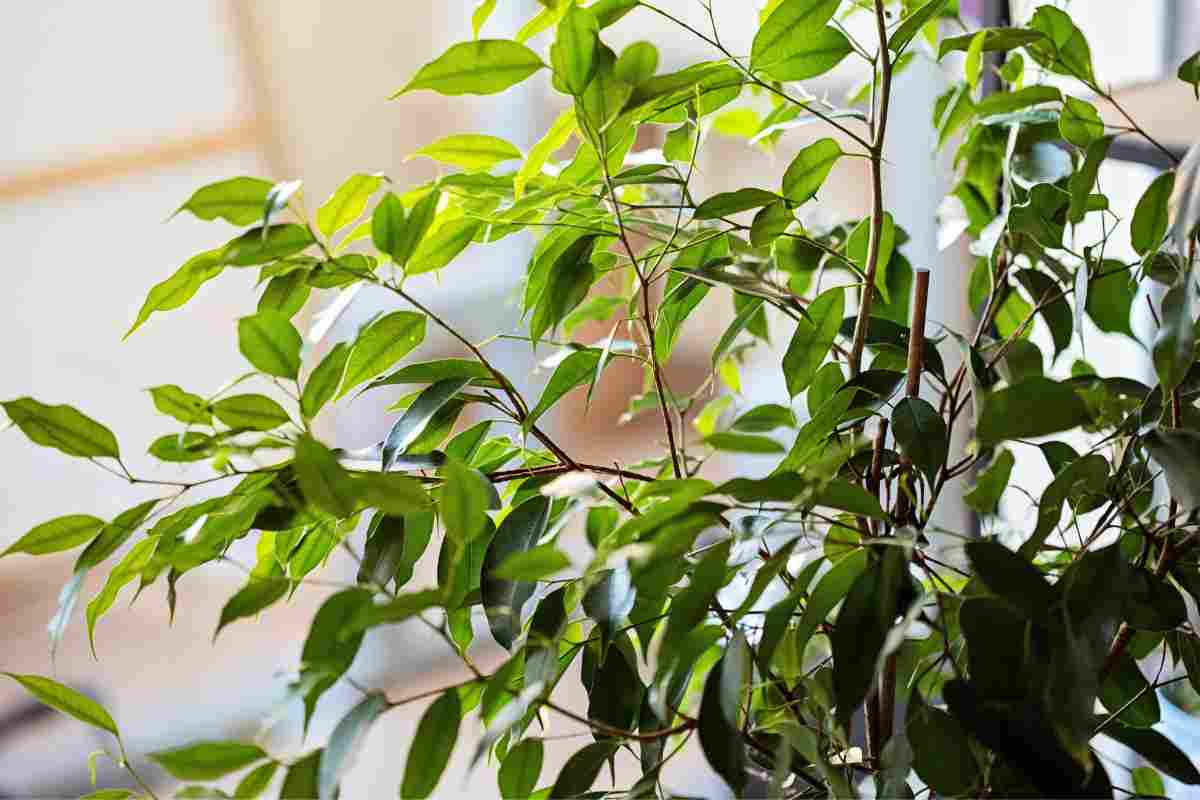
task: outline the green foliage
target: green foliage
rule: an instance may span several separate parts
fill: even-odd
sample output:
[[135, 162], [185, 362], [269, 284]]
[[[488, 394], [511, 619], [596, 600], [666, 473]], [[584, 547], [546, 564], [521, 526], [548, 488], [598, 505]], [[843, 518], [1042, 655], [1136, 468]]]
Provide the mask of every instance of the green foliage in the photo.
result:
[[[495, 94], [538, 75], [559, 96], [557, 118], [527, 152], [484, 131], [447, 136], [414, 152], [447, 168], [436, 181], [400, 188], [378, 174], [353, 174], [308, 217], [301, 183], [239, 176], [200, 188], [176, 211], [237, 226], [149, 290], [130, 330], [187, 303], [226, 269], [256, 269], [263, 291], [237, 324], [237, 347], [253, 369], [222, 388], [192, 386], [183, 364], [148, 392], [163, 429], [148, 451], [186, 476], [133, 473], [112, 431], [74, 408], [22, 397], [2, 403], [7, 420], [32, 443], [89, 461], [153, 493], [111, 519], [71, 512], [32, 528], [0, 554], [13, 559], [81, 549], [49, 626], [52, 646], [63, 636], [90, 573], [106, 571], [84, 614], [91, 640], [125, 587], [165, 583], [172, 613], [180, 576], [252, 545], [254, 560], [212, 627], [241, 626], [316, 582], [337, 584], [313, 618], [289, 692], [309, 719], [349, 670], [370, 630], [420, 618], [466, 666], [466, 680], [400, 699], [362, 685], [322, 749], [276, 756], [251, 743], [204, 740], [148, 755], [166, 773], [185, 782], [236, 781], [235, 798], [259, 797], [278, 778], [281, 797], [334, 798], [364, 739], [393, 704], [426, 701], [406, 758], [400, 797], [427, 797], [438, 787], [459, 739], [470, 740], [475, 768], [491, 763], [504, 797], [666, 796], [667, 763], [683, 748], [698, 750], [735, 795], [769, 781], [770, 796], [855, 796], [867, 778], [886, 796], [912, 796], [918, 779], [940, 796], [1110, 796], [1118, 790], [1162, 795], [1162, 776], [1200, 785], [1200, 773], [1184, 751], [1156, 729], [1170, 669], [1200, 689], [1200, 646], [1182, 593], [1200, 597], [1194, 514], [1200, 507], [1194, 154], [1148, 183], [1131, 216], [1119, 219], [1097, 179], [1116, 135], [1147, 138], [1138, 125], [1110, 130], [1089, 98], [1111, 99], [1071, 13], [1043, 4], [1012, 27], [968, 31], [950, 1], [774, 0], [764, 6], [747, 58], [711, 32], [638, 0], [545, 0], [513, 39], [480, 38], [499, 3], [483, 0], [468, 10], [473, 36], [424, 65], [399, 93]], [[882, 193], [887, 109], [912, 109], [892, 79], [916, 58], [936, 59], [954, 83], [931, 111], [940, 146], [954, 149], [955, 185], [941, 217], [948, 234], [971, 238], [970, 306], [980, 318], [971, 331], [923, 332], [925, 271]], [[455, 281], [459, 254], [523, 232], [536, 238], [519, 298], [528, 346], [543, 360], [539, 393], [458, 327], [471, 311], [432, 312], [413, 276], [436, 271]], [[589, 403], [607, 367], [618, 359], [644, 372], [625, 418], [644, 417], [637, 465], [617, 449], [590, 463], [558, 440], [571, 393], [586, 386]], [[781, 151], [799, 126], [828, 128], [791, 152], [778, 184], [695, 195], [711, 132]], [[367, 287], [396, 303], [344, 341], [304, 341], [301, 312], [313, 294], [342, 295]], [[1133, 320], [1148, 295], [1154, 321], [1147, 342], [1158, 384], [1096, 373], [1085, 360], [1097, 331], [1139, 339]], [[349, 451], [312, 422], [363, 394], [390, 394], [389, 431], [376, 447]], [[609, 27], [654, 19], [710, 50], [709, 59], [661, 72], [657, 43], [639, 41], [616, 53]], [[40, 701], [119, 738], [116, 722], [90, 699], [45, 677], [10, 675]], [[841, 160], [871, 174], [870, 215], [834, 220], [821, 191]], [[865, 59], [872, 79], [843, 106], [792, 85]], [[770, 344], [784, 380], [779, 396], [742, 395], [742, 369], [755, 369]], [[721, 316], [703, 378], [687, 386], [669, 366], [695, 358], [701, 317]], [[1112, 777], [1092, 749], [1099, 735], [1133, 748], [1150, 766]], [[547, 746], [564, 720], [588, 735], [555, 775], [542, 775]], [[456, 356], [413, 361], [432, 326], [466, 348]], [[983, 537], [945, 527], [957, 495], [982, 518]], [[321, 569], [345, 550], [358, 562], [333, 581]], [[475, 651], [496, 644], [509, 656], [493, 669]], [[1179, 66], [1179, 78], [1200, 88], [1196, 55]], [[1120, 261], [1113, 234], [1128, 235], [1137, 260]], [[633, 149], [653, 130], [664, 142], [650, 157]], [[563, 683], [587, 697], [569, 708], [555, 690]], [[180, 493], [204, 486], [207, 499], [175, 506]], [[1049, 467], [1045, 481], [1026, 480], [1028, 460]], [[419, 579], [418, 561], [436, 559], [436, 579]], [[227, 796], [196, 783], [179, 796]], [[145, 789], [119, 739], [122, 767]]]

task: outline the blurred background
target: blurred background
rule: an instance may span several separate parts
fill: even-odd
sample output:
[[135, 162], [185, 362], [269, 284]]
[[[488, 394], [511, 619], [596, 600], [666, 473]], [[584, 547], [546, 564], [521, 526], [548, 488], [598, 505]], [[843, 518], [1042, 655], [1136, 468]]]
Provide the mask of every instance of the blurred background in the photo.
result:
[[[451, 132], [488, 132], [528, 150], [566, 104], [542, 75], [498, 97], [449, 99], [425, 91], [387, 100], [420, 66], [470, 34], [471, 0], [115, 0], [8, 3], [0, 36], [0, 98], [10, 122], [0, 130], [0, 232], [7, 276], [0, 299], [0, 398], [31, 395], [45, 402], [74, 404], [111, 427], [131, 453], [166, 430], [143, 389], [168, 382], [207, 394], [243, 370], [233, 320], [253, 310], [252, 275], [234, 271], [207, 285], [185, 310], [157, 316], [126, 342], [120, 340], [149, 289], [193, 254], [229, 239], [233, 229], [170, 214], [198, 186], [237, 174], [302, 180], [312, 209], [350, 173], [382, 171], [402, 188], [438, 175], [436, 164], [404, 157]], [[52, 675], [95, 696], [115, 714], [135, 755], [201, 738], [261, 737], [281, 757], [318, 745], [359, 695], [349, 687], [327, 693], [305, 743], [300, 740], [298, 704], [281, 702], [312, 614], [329, 590], [308, 586], [290, 603], [211, 638], [220, 607], [244, 579], [232, 568], [199, 569], [180, 584], [178, 613], [169, 625], [162, 587], [148, 589], [133, 607], [122, 601], [97, 628], [98, 662], [91, 658], [79, 609], [52, 665], [45, 631], [73, 556], [0, 559], [0, 669]], [[1091, 40], [1099, 77], [1119, 90], [1140, 123], [1172, 147], [1184, 148], [1200, 129], [1195, 100], [1172, 73], [1200, 40], [1200, 10], [1192, 0], [1142, 0], [1127, 4], [1074, 2], [1069, 10]], [[958, 65], [920, 57], [899, 79], [888, 151], [886, 202], [912, 237], [905, 252], [912, 264], [934, 270], [931, 326], [969, 327], [963, 289], [970, 259], [961, 240], [939, 251], [936, 211], [951, 181], [947, 156], [937, 154], [928, 111]], [[52, 515], [72, 513], [114, 514], [146, 496], [97, 470], [9, 433], [1, 437], [0, 549]], [[87, 754], [109, 744], [71, 719], [39, 712], [12, 684], [0, 684], [0, 797], [64, 797], [88, 791]], [[519, 286], [534, 239], [525, 234], [467, 252], [445, 273], [411, 282], [412, 291], [476, 340], [517, 329]], [[657, 420], [612, 426], [640, 385], [640, 372], [611, 369], [586, 415], [580, 397], [560, 408], [552, 424], [569, 450], [590, 461], [633, 460], [657, 447]], [[372, 633], [351, 672], [356, 681], [402, 698], [464, 678], [462, 665], [425, 627], [403, 625]], [[698, 197], [754, 183], [772, 186], [797, 149], [828, 131], [813, 127], [789, 132], [773, 154], [710, 132], [699, 157]], [[342, 796], [394, 797], [422, 703], [390, 711], [375, 725]], [[707, 376], [711, 345], [732, 314], [714, 292], [710, 313], [694, 314], [669, 371], [671, 385], [690, 390]], [[662, 50], [661, 72], [714, 55], [651, 14], [633, 13], [605, 34], [611, 46], [649, 39]], [[326, 413], [320, 424], [324, 439], [349, 449], [377, 442], [392, 424], [382, 409], [396, 397], [369, 397]], [[821, 214], [831, 220], [864, 214], [868, 203], [865, 161], [844, 159], [825, 186]], [[1086, 356], [1101, 374], [1152, 375], [1144, 351], [1130, 340], [1091, 332]], [[491, 796], [496, 792], [492, 771], [466, 769], [476, 732], [466, 724], [438, 797]], [[1159, 167], [1142, 151], [1100, 175], [1118, 213], [1128, 213]], [[757, 21], [751, 0], [712, 0], [723, 40], [747, 52]], [[673, 762], [666, 783], [680, 792], [714, 797], [726, 791], [697, 752]], [[743, 367], [742, 388], [747, 402], [785, 397], [777, 354], [765, 353]], [[547, 377], [525, 344], [498, 343], [495, 358], [530, 393]], [[838, 103], [870, 74], [865, 63], [850, 61], [805, 88]], [[363, 291], [316, 350], [345, 337], [392, 300]], [[510, 36], [538, 10], [537, 0], [501, 0], [486, 35]], [[549, 748], [543, 782], [585, 741], [564, 737]], [[697, 0], [662, 0], [679, 18], [703, 26], [708, 16]], [[1030, 498], [1005, 497], [1005, 515], [1016, 524], [1031, 517]], [[419, 360], [458, 352], [431, 330]], [[995, 19], [998, 2], [962, 0], [966, 16]], [[1033, 486], [1046, 479], [1041, 459], [1021, 459], [1021, 478]], [[483, 633], [475, 645], [481, 665], [497, 665], [503, 656]], [[727, 460], [716, 467], [729, 474], [762, 472], [755, 460]], [[967, 533], [974, 520], [952, 510], [940, 524]], [[350, 576], [354, 565], [334, 560], [323, 575]], [[148, 473], [155, 461], [134, 454], [128, 461]], [[308, 319], [334, 298], [313, 296]], [[101, 763], [101, 785], [121, 778]], [[785, 346], [791, 330], [776, 329], [776, 345]], [[1015, 3], [1018, 18], [1035, 4]]]

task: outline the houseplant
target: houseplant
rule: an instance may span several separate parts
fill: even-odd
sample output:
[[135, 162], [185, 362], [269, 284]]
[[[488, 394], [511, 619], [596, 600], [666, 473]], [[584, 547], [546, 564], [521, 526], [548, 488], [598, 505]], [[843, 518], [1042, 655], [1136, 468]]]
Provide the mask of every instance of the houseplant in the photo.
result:
[[[229, 242], [195, 256], [150, 292], [131, 330], [187, 302], [225, 269], [258, 269], [265, 287], [254, 312], [237, 321], [237, 344], [270, 397], [239, 382], [209, 397], [167, 383], [151, 390], [154, 407], [179, 427], [149, 446], [166, 463], [207, 462], [208, 474], [186, 482], [130, 473], [112, 432], [74, 408], [21, 398], [2, 403], [9, 421], [34, 442], [92, 462], [154, 495], [110, 521], [77, 514], [50, 520], [19, 539], [4, 556], [81, 549], [50, 634], [61, 635], [88, 572], [109, 570], [104, 588], [85, 605], [89, 633], [126, 585], [176, 584], [248, 536], [260, 555], [217, 623], [217, 631], [289, 599], [338, 547], [360, 560], [357, 582], [329, 596], [313, 619], [292, 691], [308, 715], [349, 668], [367, 630], [422, 619], [462, 659], [472, 678], [424, 697], [393, 697], [368, 687], [324, 747], [284, 757], [249, 742], [201, 742], [148, 756], [198, 796], [237, 773], [236, 797], [255, 797], [277, 780], [281, 797], [333, 797], [356, 744], [380, 715], [405, 702], [429, 702], [409, 753], [400, 796], [431, 794], [458, 739], [496, 769], [502, 795], [570, 797], [606, 786], [605, 764], [638, 762], [637, 779], [610, 791], [640, 797], [661, 794], [660, 770], [692, 742], [736, 795], [761, 782], [775, 796], [911, 796], [923, 786], [940, 796], [1112, 796], [1115, 787], [1161, 795], [1161, 775], [1200, 784], [1197, 768], [1153, 725], [1169, 664], [1200, 688], [1200, 647], [1183, 598], [1200, 595], [1194, 511], [1200, 497], [1193, 263], [1200, 205], [1194, 156], [1151, 183], [1131, 219], [1117, 220], [1095, 180], [1115, 136], [1151, 138], [1138, 124], [1106, 126], [1087, 97], [1113, 99], [1095, 74], [1087, 42], [1065, 11], [1043, 5], [1019, 26], [967, 32], [949, 1], [772, 0], [761, 13], [750, 54], [729, 50], [717, 26], [695, 28], [648, 1], [549, 2], [512, 41], [481, 36], [496, 0], [475, 8], [476, 39], [450, 47], [400, 90], [496, 94], [546, 69], [570, 106], [528, 154], [490, 135], [455, 135], [421, 151], [460, 170], [420, 187], [391, 187], [381, 175], [354, 175], [310, 215], [299, 183], [238, 177], [201, 188], [178, 211], [247, 228]], [[917, 58], [956, 60], [956, 84], [931, 111], [945, 146], [954, 146], [959, 177], [945, 222], [972, 237], [974, 330], [925, 333], [930, 273], [910, 264], [881, 187], [894, 77]], [[523, 294], [529, 344], [561, 351], [541, 397], [525, 397], [477, 344], [424, 304], [405, 278], [447, 268], [463, 250], [523, 231], [539, 234]], [[618, 358], [640, 365], [646, 384], [630, 409], [661, 420], [662, 457], [639, 464], [581, 464], [538, 424], [569, 391], [592, 387]], [[705, 131], [735, 109], [748, 138], [769, 148], [800, 123], [826, 125], [835, 135], [802, 148], [775, 184], [699, 198], [690, 189]], [[993, 518], [1017, 458], [1038, 437], [1054, 479], [1036, 488], [1036, 523], [994, 538], [929, 528], [949, 480], [973, 472], [968, 505]], [[314, 291], [339, 292], [367, 283], [392, 293], [397, 306], [318, 358], [306, 358], [294, 319]], [[1152, 283], [1154, 387], [1059, 358], [1087, 325], [1132, 336], [1130, 310]], [[326, 405], [392, 386], [409, 386], [388, 437], [366, 456], [317, 440], [311, 422]], [[663, 373], [688, 318], [707, 295], [724, 296], [736, 315], [712, 355], [713, 377], [691, 393], [673, 392]], [[660, 15], [712, 49], [712, 60], [660, 75], [652, 43], [609, 50], [604, 30], [632, 15]], [[139, 788], [101, 796], [155, 795], [143, 769], [130, 763], [114, 719], [91, 699], [47, 677], [9, 675], [41, 700], [115, 736], [111, 753]], [[871, 213], [820, 227], [809, 214], [834, 163], [848, 157], [870, 163]], [[772, 329], [789, 343], [780, 363], [789, 396], [752, 406], [737, 396], [737, 364]], [[804, 94], [801, 85], [850, 57], [871, 63], [873, 80], [844, 108]], [[539, 720], [558, 716], [593, 735], [556, 775], [543, 775]], [[709, 455], [723, 451], [778, 454], [770, 475], [715, 483], [705, 477]], [[470, 659], [473, 614], [512, 657], [490, 675]], [[418, 363], [406, 358], [432, 326], [458, 340], [467, 357]], [[1092, 747], [1100, 735], [1132, 748], [1150, 765], [1112, 776]], [[1127, 263], [1105, 254], [1109, 235], [1124, 224], [1140, 259]], [[414, 563], [428, 550], [439, 566], [437, 586], [411, 585]], [[563, 707], [553, 693], [562, 681], [583, 681], [588, 707]], [[662, 154], [630, 156], [641, 128], [663, 132]], [[581, 321], [605, 321], [612, 333], [597, 342], [570, 342]], [[454, 428], [467, 405], [485, 407], [497, 422]], [[566, 557], [565, 538], [587, 539], [587, 560]], [[1200, 87], [1200, 58], [1191, 57], [1178, 76]], [[1103, 219], [1102, 236], [1083, 241], [1086, 219]], [[740, 573], [748, 587], [734, 603], [725, 590]], [[1079, 429], [1088, 435], [1082, 452], [1060, 440]], [[526, 43], [543, 31], [553, 44], [541, 55]], [[847, 20], [858, 17], [872, 36], [851, 37]], [[951, 434], [966, 430], [971, 443], [952, 453]]]

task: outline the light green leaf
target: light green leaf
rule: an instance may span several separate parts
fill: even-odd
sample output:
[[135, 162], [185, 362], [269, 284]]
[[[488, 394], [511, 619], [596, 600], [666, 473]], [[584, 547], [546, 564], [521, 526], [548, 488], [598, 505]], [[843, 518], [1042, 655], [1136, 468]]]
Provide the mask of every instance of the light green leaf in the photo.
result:
[[486, 512], [490, 501], [490, 489], [486, 478], [478, 471], [455, 459], [448, 458], [440, 471], [444, 479], [439, 510], [447, 538], [459, 543], [470, 542], [484, 532], [488, 519]]
[[239, 781], [234, 791], [234, 800], [254, 800], [265, 792], [280, 765], [278, 762], [271, 761], [253, 769]]
[[307, 419], [315, 418], [323, 406], [335, 397], [342, 379], [351, 351], [351, 345], [345, 342], [338, 342], [322, 360], [305, 381], [300, 400], [302, 414]]
[[215, 780], [265, 758], [267, 754], [256, 745], [232, 741], [205, 741], [167, 750], [150, 753], [146, 756], [158, 764], [179, 780]]
[[119, 736], [119, 732], [116, 723], [104, 708], [89, 698], [73, 689], [48, 678], [35, 675], [4, 672], [1, 673], [17, 681], [39, 701], [48, 706], [88, 724]]
[[240, 319], [238, 323], [239, 348], [244, 357], [257, 369], [271, 376], [293, 379], [297, 377], [301, 362], [300, 355], [302, 340], [299, 334], [288, 319], [273, 311], [261, 311], [254, 315]]
[[948, 0], [930, 0], [908, 15], [889, 37], [888, 42], [889, 49], [898, 54], [904, 51], [908, 44], [921, 30], [924, 26], [942, 12], [948, 4]]
[[1094, 141], [1105, 135], [1105, 127], [1095, 107], [1086, 101], [1070, 96], [1065, 96], [1063, 109], [1059, 121], [1060, 131], [1064, 139], [1081, 148], [1087, 148]]
[[532, 796], [542, 769], [544, 756], [544, 746], [540, 739], [530, 738], [523, 740], [508, 751], [501, 764], [498, 774], [498, 782], [501, 796], [507, 798], [523, 798]]
[[317, 211], [316, 217], [318, 229], [327, 237], [331, 237], [338, 231], [355, 221], [365, 210], [370, 197], [383, 183], [385, 179], [381, 174], [355, 174], [346, 180], [325, 202]]
[[323, 445], [306, 434], [296, 442], [294, 467], [301, 491], [306, 499], [315, 506], [339, 519], [351, 516], [357, 508], [357, 492], [349, 476], [339, 464], [335, 455]]
[[34, 444], [55, 448], [68, 455], [85, 458], [105, 457], [119, 459], [119, 445], [109, 429], [69, 405], [46, 405], [28, 396], [0, 403], [8, 417]]
[[288, 423], [290, 418], [287, 412], [275, 401], [263, 395], [255, 394], [245, 394], [228, 397], [214, 403], [212, 407], [213, 412], [220, 421], [232, 429], [246, 429], [260, 431], [269, 431]]
[[650, 79], [655, 75], [659, 62], [659, 51], [651, 42], [639, 41], [631, 44], [622, 51], [614, 67], [614, 74], [617, 79], [628, 84], [635, 85]]
[[455, 745], [462, 716], [461, 704], [456, 690], [451, 689], [442, 694], [425, 712], [412, 739], [400, 793], [405, 800], [420, 800], [429, 796], [437, 786]]
[[2, 552], [0, 557], [15, 553], [26, 553], [32, 555], [44, 555], [74, 548], [92, 539], [105, 524], [103, 520], [89, 515], [76, 514], [59, 517], [36, 526]]
[[718, 432], [705, 437], [705, 443], [717, 450], [732, 452], [763, 454], [773, 454], [782, 453], [787, 450], [783, 445], [771, 438], [759, 435], [729, 432]]
[[406, 223], [406, 215], [403, 203], [396, 194], [389, 192], [382, 197], [372, 214], [371, 225], [372, 242], [379, 251], [393, 257], [403, 236]]
[[404, 268], [428, 232], [435, 218], [442, 194], [435, 189], [422, 195], [414, 204], [400, 231], [396, 233], [391, 248], [388, 252], [397, 266]]
[[774, 193], [755, 188], [747, 188], [732, 192], [726, 192], [715, 195], [702, 202], [695, 210], [693, 218], [697, 220], [717, 219], [751, 209], [762, 207], [778, 201], [780, 197]]
[[130, 582], [141, 575], [143, 569], [148, 565], [158, 543], [157, 538], [149, 537], [136, 543], [111, 572], [101, 590], [88, 604], [85, 612], [89, 641], [93, 656], [96, 656], [94, 633], [95, 624], [112, 606], [122, 588]]
[[396, 311], [382, 317], [370, 324], [357, 338], [349, 355], [344, 377], [337, 397], [341, 397], [360, 384], [383, 373], [424, 341], [426, 333], [426, 319], [423, 314], [409, 311]]
[[273, 225], [267, 228], [254, 228], [227, 243], [221, 251], [222, 262], [230, 266], [241, 267], [255, 266], [291, 256], [301, 252], [314, 244], [314, 240], [308, 228], [303, 225], [290, 223]]
[[808, 388], [828, 354], [844, 317], [844, 291], [840, 286], [826, 291], [809, 304], [807, 316], [801, 318], [782, 361], [783, 372], [790, 396], [794, 397]]
[[234, 225], [251, 225], [261, 217], [266, 197], [273, 184], [269, 181], [257, 178], [242, 176], [213, 183], [198, 189], [175, 213], [186, 210], [202, 220], [224, 219]]
[[532, 147], [526, 160], [514, 177], [514, 199], [518, 200], [524, 195], [525, 187], [541, 173], [550, 156], [563, 147], [576, 128], [576, 120], [574, 106], [562, 112], [544, 136]]
[[802, 149], [787, 168], [782, 181], [782, 194], [792, 203], [801, 204], [815, 196], [834, 165], [843, 154], [840, 146], [833, 138], [824, 138]]
[[501, 92], [524, 80], [546, 66], [537, 55], [520, 43], [507, 40], [478, 40], [454, 45], [438, 58], [422, 67], [417, 74], [394, 98], [411, 91], [429, 89], [444, 95], [479, 94], [492, 94]]
[[222, 248], [195, 255], [186, 262], [171, 276], [153, 287], [148, 294], [133, 324], [123, 337], [127, 338], [155, 312], [171, 310], [181, 307], [191, 299], [202, 285], [218, 275], [223, 270]]
[[556, 78], [570, 95], [582, 95], [595, 74], [597, 52], [599, 48], [599, 25], [594, 13], [571, 3], [558, 24], [556, 40], [551, 48], [551, 62]]
[[483, 225], [480, 221], [470, 218], [462, 218], [449, 221], [433, 230], [432, 234], [422, 240], [405, 266], [405, 274], [414, 275], [441, 269], [455, 259], [470, 244]]
[[786, 59], [803, 49], [811, 41], [811, 37], [829, 22], [840, 4], [840, 0], [784, 0], [761, 25], [753, 40], [750, 65], [752, 70], [761, 70]]
[[803, 44], [784, 58], [761, 68], [762, 72], [770, 78], [781, 81], [793, 81], [806, 80], [820, 76], [833, 69], [854, 50], [844, 33], [836, 28], [825, 26], [809, 34]]
[[471, 172], [486, 171], [499, 164], [522, 158], [521, 151], [509, 142], [495, 136], [472, 134], [461, 134], [446, 137], [414, 152], [407, 160], [420, 156], [424, 156], [439, 162], [454, 165]]
[[527, 416], [523, 424], [527, 431], [568, 392], [575, 388], [589, 383], [594, 375], [601, 356], [601, 351], [596, 348], [586, 348], [572, 353], [557, 366], [537, 403]]

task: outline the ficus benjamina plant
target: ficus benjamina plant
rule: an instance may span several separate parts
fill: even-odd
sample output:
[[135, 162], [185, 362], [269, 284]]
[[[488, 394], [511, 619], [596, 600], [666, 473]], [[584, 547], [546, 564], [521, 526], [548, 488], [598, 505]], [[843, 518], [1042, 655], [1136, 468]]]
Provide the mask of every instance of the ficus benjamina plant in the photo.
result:
[[[75, 513], [37, 525], [3, 553], [37, 555], [81, 548], [50, 631], [57, 642], [90, 572], [108, 572], [85, 612], [89, 637], [125, 587], [165, 583], [172, 611], [191, 571], [211, 562], [236, 562], [230, 546], [249, 538], [258, 557], [213, 624], [217, 633], [303, 591], [326, 591], [288, 690], [308, 721], [324, 694], [346, 676], [368, 631], [408, 621], [429, 627], [464, 667], [456, 683], [409, 694], [352, 682], [361, 697], [320, 748], [277, 754], [255, 741], [204, 741], [146, 755], [194, 796], [334, 797], [356, 747], [381, 715], [410, 702], [425, 705], [397, 792], [412, 799], [433, 793], [455, 747], [473, 752], [472, 769], [495, 768], [503, 797], [671, 796], [671, 760], [692, 747], [736, 795], [784, 797], [1094, 797], [1164, 793], [1164, 779], [1200, 784], [1192, 759], [1159, 729], [1161, 687], [1186, 680], [1200, 691], [1200, 642], [1188, 604], [1200, 596], [1200, 370], [1195, 359], [1200, 150], [1180, 160], [1134, 121], [1105, 123], [1094, 102], [1125, 112], [1102, 79], [1070, 11], [1042, 4], [1013, 26], [970, 31], [950, 0], [775, 0], [743, 12], [758, 24], [749, 53], [729, 48], [710, 9], [702, 26], [642, 0], [547, 0], [513, 39], [486, 38], [493, 0], [473, 10], [474, 39], [454, 45], [418, 71], [399, 93], [494, 94], [545, 73], [562, 101], [561, 115], [527, 152], [484, 132], [450, 136], [418, 152], [447, 166], [441, 178], [406, 189], [377, 174], [354, 174], [310, 215], [300, 183], [236, 177], [199, 188], [177, 212], [245, 229], [152, 287], [130, 331], [185, 303], [225, 270], [257, 269], [263, 292], [236, 326], [237, 345], [253, 371], [221, 387], [157, 385], [149, 399], [173, 430], [148, 445], [153, 457], [197, 476], [177, 481], [132, 473], [112, 432], [77, 409], [24, 397], [2, 403], [10, 424], [35, 443], [87, 461], [147, 491], [147, 499], [110, 520]], [[910, 261], [884, 191], [889, 118], [898, 108], [895, 77], [919, 58], [941, 63], [954, 84], [928, 112], [958, 176], [941, 214], [944, 231], [970, 237], [972, 330], [926, 323], [932, 272]], [[438, 288], [415, 277], [454, 269], [458, 255], [524, 232], [536, 240], [519, 295], [524, 343], [553, 355], [540, 397], [525, 396], [481, 343], [426, 305]], [[570, 392], [594, 389], [618, 360], [645, 373], [625, 417], [646, 415], [662, 450], [639, 463], [581, 460], [547, 433], [544, 416]], [[692, 191], [698, 156], [715, 130], [772, 152], [810, 122], [829, 133], [802, 146], [772, 183], [699, 198]], [[387, 438], [363, 452], [318, 438], [313, 422], [328, 405], [403, 386]], [[1098, 173], [1118, 136], [1160, 149], [1171, 163], [1122, 219], [1099, 188]], [[132, 765], [113, 717], [88, 697], [47, 677], [12, 675], [40, 700], [108, 733], [135, 789], [108, 790], [102, 797], [153, 796], [163, 781]], [[395, 300], [347, 341], [305, 344], [300, 315], [315, 290], [337, 304], [365, 285]], [[700, 386], [671, 387], [667, 367], [701, 305], [729, 304], [731, 317]], [[1144, 373], [1103, 377], [1076, 354], [1085, 335], [1134, 336], [1133, 309], [1152, 311]], [[610, 28], [657, 16], [709, 52], [708, 59], [663, 73], [654, 43], [609, 48]], [[869, 215], [831, 222], [819, 199], [830, 170], [843, 158], [869, 163]], [[739, 392], [739, 364], [769, 341], [788, 342], [779, 365], [787, 393], [755, 405]], [[860, 58], [872, 77], [841, 103], [805, 92], [802, 82]], [[1018, 456], [1049, 467], [1048, 484], [1012, 488], [1004, 504], [1029, 504], [1030, 515], [1001, 513]], [[432, 328], [458, 342], [463, 356], [420, 362], [408, 357]], [[948, 530], [930, 521], [952, 495], [978, 515], [979, 530]], [[549, 730], [583, 735], [555, 775], [541, 769]], [[773, 456], [770, 470], [722, 479], [717, 453]], [[313, 580], [337, 550], [359, 562], [355, 583]], [[1144, 766], [1115, 773], [1097, 751], [1105, 738], [1134, 750]], [[1137, 258], [1119, 259], [1107, 246], [1115, 231], [1127, 234]], [[468, 652], [483, 647], [508, 655], [489, 673]], [[1200, 88], [1200, 57], [1192, 56], [1177, 77]], [[562, 700], [568, 682], [587, 692], [586, 708]], [[426, 556], [437, 580], [413, 579]], [[456, 425], [470, 405], [484, 421]]]

